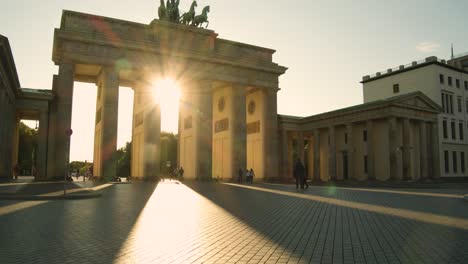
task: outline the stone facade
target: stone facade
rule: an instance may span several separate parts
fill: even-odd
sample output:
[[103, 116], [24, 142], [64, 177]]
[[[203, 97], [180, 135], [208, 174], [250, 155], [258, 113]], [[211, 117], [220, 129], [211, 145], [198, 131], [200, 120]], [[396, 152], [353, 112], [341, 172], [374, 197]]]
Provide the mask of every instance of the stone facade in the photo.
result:
[[279, 116], [281, 140], [281, 148], [283, 180], [287, 181], [292, 179], [294, 161], [299, 159], [306, 165], [308, 177], [316, 181], [365, 180], [416, 180], [426, 178], [440, 178], [439, 161], [437, 115], [440, 111], [440, 107], [433, 102], [424, 94], [417, 92], [384, 100], [346, 108], [323, 114], [303, 118], [287, 116]]
[[379, 72], [371, 76], [363, 76], [363, 86], [364, 103], [389, 98], [398, 95], [420, 91], [442, 107], [442, 112], [438, 117], [440, 160], [440, 173], [442, 177], [464, 177], [468, 176], [468, 128], [468, 73], [464, 67], [467, 58], [466, 56], [447, 61], [439, 59], [435, 57], [428, 57], [422, 61], [414, 62], [408, 65], [402, 65], [394, 69], [390, 69], [385, 72]]
[[5, 38], [0, 38], [2, 57], [0, 81], [0, 115], [5, 122], [0, 123], [0, 145], [11, 148], [0, 148], [0, 176], [11, 177], [12, 167], [17, 156], [18, 120], [22, 118], [39, 120], [38, 177], [44, 179], [66, 175], [69, 160], [70, 138], [65, 133], [71, 126], [74, 81], [93, 83], [98, 87], [95, 122], [94, 153], [94, 175], [100, 177], [112, 177], [116, 175], [114, 153], [116, 152], [119, 86], [131, 87], [134, 91], [134, 100], [132, 130], [132, 176], [138, 178], [158, 178], [160, 169], [160, 106], [152, 98], [153, 80], [159, 78], [177, 78], [182, 88], [179, 116], [178, 165], [185, 169], [184, 178], [206, 180], [214, 178], [225, 180], [237, 180], [239, 170], [251, 169], [255, 171], [255, 181], [270, 179], [291, 180], [293, 161], [298, 158], [306, 163], [309, 177], [320, 181], [353, 179], [360, 180], [397, 180], [439, 177], [438, 131], [435, 126], [440, 108], [423, 94], [415, 93], [304, 118], [277, 115], [277, 94], [279, 90], [279, 77], [288, 69], [273, 62], [274, 50], [221, 39], [214, 31], [154, 20], [147, 25], [64, 10], [60, 27], [54, 33], [53, 61], [58, 67], [58, 74], [54, 75], [52, 91], [20, 89], [10, 49]]

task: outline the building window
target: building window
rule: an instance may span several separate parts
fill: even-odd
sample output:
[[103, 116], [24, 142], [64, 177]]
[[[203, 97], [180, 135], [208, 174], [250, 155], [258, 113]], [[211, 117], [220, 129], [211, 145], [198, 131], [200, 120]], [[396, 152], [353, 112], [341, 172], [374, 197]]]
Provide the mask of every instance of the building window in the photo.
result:
[[439, 75], [440, 83], [440, 84], [444, 84], [444, 75], [442, 74]]
[[449, 113], [453, 114], [454, 113], [453, 110], [453, 97], [452, 95], [448, 95], [448, 100], [449, 110], [448, 108], [449, 112]]
[[393, 92], [394, 94], [399, 93], [400, 89], [399, 88], [399, 84], [394, 84], [393, 87]]
[[368, 174], [368, 156], [366, 155], [364, 155], [364, 170], [365, 174]]
[[[443, 111], [445, 114], [446, 110], [446, 95], [443, 93], [441, 93], [442, 101], [442, 105]], [[467, 102], [468, 104], [468, 99]]]
[[453, 172], [456, 173], [457, 173], [457, 153], [458, 152], [454, 151], [452, 153], [453, 158], [452, 156], [453, 160]]
[[464, 86], [465, 90], [468, 90], [468, 81], [464, 81]]
[[456, 79], [456, 88], [460, 88], [460, 80], [458, 79]]
[[447, 120], [443, 120], [443, 135], [444, 139], [447, 139], [448, 138], [447, 127]]
[[464, 175], [465, 171], [465, 152], [460, 152], [460, 159], [461, 167], [461, 171]]
[[461, 113], [462, 111], [462, 97], [458, 97], [457, 100], [458, 112]]
[[456, 139], [456, 132], [455, 123], [453, 120], [451, 123], [451, 129], [452, 139]]
[[452, 86], [452, 77], [449, 76], [448, 79], [448, 85], [451, 86]]
[[466, 111], [468, 114], [468, 100], [466, 100], [465, 109], [466, 107]]
[[368, 137], [367, 130], [364, 130], [363, 133], [363, 141], [366, 142], [367, 142]]
[[449, 155], [448, 151], [444, 151], [444, 165], [445, 173], [449, 173]]
[[346, 132], [344, 135], [344, 143], [347, 144], [348, 144], [348, 135]]
[[464, 138], [464, 134], [463, 127], [464, 127], [462, 122], [460, 122], [459, 125], [459, 136], [460, 140], [462, 140], [463, 142]]

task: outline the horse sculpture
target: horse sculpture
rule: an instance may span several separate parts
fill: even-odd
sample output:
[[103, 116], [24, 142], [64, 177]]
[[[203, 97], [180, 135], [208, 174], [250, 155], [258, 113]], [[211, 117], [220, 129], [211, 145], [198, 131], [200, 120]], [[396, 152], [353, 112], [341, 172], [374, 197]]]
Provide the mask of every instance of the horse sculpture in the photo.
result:
[[158, 9], [158, 15], [160, 20], [167, 20], [167, 11], [166, 7], [164, 3], [164, 0], [160, 0], [160, 5]]
[[167, 8], [168, 17], [170, 22], [177, 23], [179, 22], [180, 13], [179, 10], [179, 6], [180, 0], [171, 0], [170, 4], [170, 8]]
[[206, 6], [202, 11], [202, 14], [200, 15], [195, 16], [192, 22], [192, 26], [199, 27], [199, 26], [202, 27], [203, 23], [207, 23], [206, 27], [204, 28], [207, 28], [209, 24], [208, 18], [208, 14], [210, 11], [210, 6]]
[[180, 21], [183, 24], [188, 25], [192, 22], [193, 22], [195, 15], [195, 7], [197, 7], [198, 6], [197, 1], [193, 1], [189, 11], [185, 13], [181, 16]]

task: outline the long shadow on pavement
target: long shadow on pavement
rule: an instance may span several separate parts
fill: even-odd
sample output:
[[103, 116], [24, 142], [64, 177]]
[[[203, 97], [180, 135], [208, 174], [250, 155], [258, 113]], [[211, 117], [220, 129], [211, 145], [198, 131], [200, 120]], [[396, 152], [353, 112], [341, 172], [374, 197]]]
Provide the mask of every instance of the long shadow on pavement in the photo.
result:
[[[219, 206], [271, 241], [278, 245], [303, 262], [322, 262], [335, 258], [338, 262], [342, 262], [346, 259], [361, 260], [369, 263], [390, 262], [411, 262], [446, 263], [453, 260], [462, 263], [468, 263], [468, 232], [464, 230], [376, 213], [313, 201], [304, 199], [221, 184], [188, 182], [187, 186]], [[371, 194], [367, 202], [373, 204]]]
[[155, 183], [143, 183], [128, 185], [116, 185], [105, 190], [102, 198], [96, 199], [69, 201], [51, 201], [9, 214], [0, 217], [0, 263], [113, 263], [116, 257], [129, 235], [137, 219], [156, 187]]

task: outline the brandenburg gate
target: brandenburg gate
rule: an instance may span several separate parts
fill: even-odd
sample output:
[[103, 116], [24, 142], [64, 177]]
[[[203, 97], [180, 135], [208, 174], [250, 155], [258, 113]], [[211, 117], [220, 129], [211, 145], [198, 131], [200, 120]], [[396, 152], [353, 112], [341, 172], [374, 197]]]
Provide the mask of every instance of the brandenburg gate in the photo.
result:
[[88, 98], [97, 101], [95, 120], [94, 176], [116, 176], [115, 157], [117, 138], [119, 86], [131, 87], [134, 92], [134, 100], [132, 132], [132, 177], [155, 178], [159, 173], [160, 107], [151, 97], [154, 78], [165, 78], [169, 76], [178, 80], [182, 90], [179, 115], [179, 166], [184, 167], [186, 179], [205, 179], [212, 178], [231, 179], [237, 177], [239, 169], [254, 168], [257, 178], [278, 178], [278, 152], [277, 94], [279, 76], [286, 72], [286, 68], [271, 61], [274, 50], [222, 39], [212, 30], [155, 19], [149, 25], [69, 11], [63, 11], [60, 28], [55, 29], [52, 59], [59, 69], [53, 80], [54, 99], [50, 107], [47, 156], [47, 177], [66, 175], [69, 150], [69, 138], [62, 132], [71, 127], [74, 81], [97, 84], [97, 98]]

